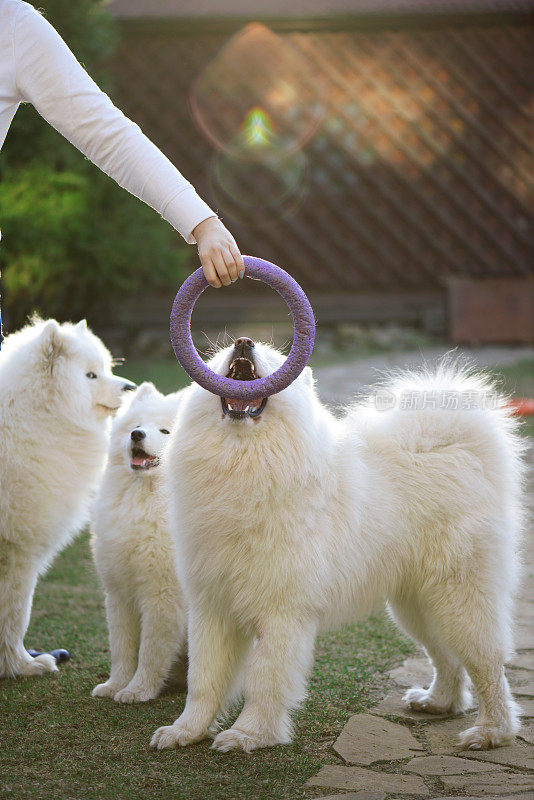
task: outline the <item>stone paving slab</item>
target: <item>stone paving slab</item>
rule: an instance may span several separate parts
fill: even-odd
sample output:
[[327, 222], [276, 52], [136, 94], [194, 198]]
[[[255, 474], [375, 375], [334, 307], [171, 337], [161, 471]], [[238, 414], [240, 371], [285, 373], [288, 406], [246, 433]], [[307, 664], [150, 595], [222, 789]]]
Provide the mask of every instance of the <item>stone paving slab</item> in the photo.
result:
[[498, 771], [502, 772], [511, 770], [503, 770], [500, 764], [488, 763], [481, 761], [474, 761], [469, 763], [466, 759], [447, 755], [439, 756], [425, 756], [413, 758], [409, 763], [403, 766], [403, 770], [415, 773], [422, 776], [462, 775], [463, 774], [493, 772]]
[[529, 670], [534, 671], [534, 650], [530, 651], [518, 653], [509, 663], [511, 666], [518, 667]]
[[515, 695], [523, 697], [534, 697], [534, 673], [529, 670], [514, 668], [515, 669], [508, 668], [506, 672], [508, 680], [514, 694]]
[[[431, 753], [437, 755], [452, 753], [459, 754], [471, 753], [473, 758], [480, 754], [491, 753], [507, 752], [511, 747], [499, 748], [489, 751], [462, 751], [457, 744], [457, 737], [459, 733], [475, 724], [477, 713], [472, 713], [462, 717], [458, 717], [438, 722], [434, 725], [429, 725], [425, 732], [425, 736]], [[534, 723], [524, 723], [520, 731], [519, 737], [529, 743], [534, 745]]]
[[429, 750], [435, 755], [462, 752], [458, 745], [458, 734], [464, 730], [474, 725], [477, 715], [475, 712], [464, 716], [453, 718], [428, 726], [425, 733], [429, 746]]
[[534, 746], [519, 743], [510, 746], [498, 748], [487, 751], [468, 751], [462, 752], [463, 758], [503, 765], [525, 769], [529, 769], [534, 770]]
[[441, 778], [446, 790], [458, 791], [490, 797], [528, 790], [534, 790], [534, 776], [519, 773], [490, 773], [482, 775], [466, 775], [442, 776]]
[[341, 734], [334, 744], [334, 749], [348, 764], [368, 765], [380, 760], [397, 760], [411, 757], [418, 752], [424, 751], [421, 745], [413, 736], [406, 726], [369, 714], [356, 714], [349, 719]]
[[399, 691], [394, 689], [376, 706], [370, 709], [370, 713], [381, 716], [391, 716], [398, 717], [413, 722], [423, 722], [433, 720], [446, 719], [450, 717], [450, 714], [436, 715], [423, 712], [414, 711], [407, 706], [402, 699], [404, 692]]
[[513, 687], [513, 692], [514, 696], [518, 698], [518, 702], [521, 704], [525, 702], [525, 699], [534, 699], [534, 680], [530, 683], [521, 685]]
[[382, 791], [389, 793], [404, 793], [427, 797], [431, 793], [420, 776], [412, 775], [402, 775], [390, 773], [377, 772], [356, 766], [327, 765], [323, 767], [317, 775], [307, 781], [307, 785], [328, 788]]
[[[532, 581], [533, 574], [531, 571], [529, 574], [525, 574], [521, 583], [518, 602], [521, 606], [522, 603], [534, 602], [534, 588]], [[532, 491], [533, 497], [530, 510], [531, 514], [534, 510], [534, 487]]]
[[406, 659], [401, 667], [399, 667], [389, 672], [389, 677], [399, 686], [408, 688], [416, 684], [422, 686], [429, 686], [433, 676], [433, 670], [428, 658], [424, 657], [418, 657]]
[[[522, 794], [504, 795], [499, 795], [499, 800], [530, 800], [531, 795], [530, 794], [520, 793]], [[439, 795], [428, 800], [459, 800], [459, 795], [450, 796], [452, 795], [444, 796]], [[483, 796], [479, 795], [475, 796], [469, 796], [461, 795], [462, 800], [488, 800], [488, 796]], [[345, 795], [337, 795], [334, 797], [345, 797]], [[319, 799], [323, 800], [323, 798]], [[331, 798], [327, 799], [331, 800]]]
[[341, 794], [329, 795], [325, 797], [321, 796], [318, 800], [385, 800], [386, 796], [385, 792], [379, 791], [359, 791], [357, 792], [345, 793]]
[[529, 718], [534, 717], [534, 699], [528, 698], [519, 698], [518, 701], [521, 707], [522, 711], [522, 718]]
[[524, 724], [521, 729], [519, 733], [519, 737], [529, 743], [534, 745], [534, 722], [529, 724]]
[[516, 627], [514, 637], [515, 646], [521, 650], [530, 649], [534, 649], [534, 630], [532, 624], [523, 623], [519, 622]]
[[[433, 676], [433, 668], [426, 657], [416, 657], [405, 660], [401, 666], [390, 671], [388, 675], [398, 686], [406, 689], [415, 685], [426, 687], [430, 686]], [[507, 668], [506, 672], [510, 685], [514, 689], [514, 693], [523, 697], [534, 697], [534, 670], [516, 666]]]
[[[518, 620], [528, 622], [532, 614], [532, 606], [534, 603], [534, 596], [530, 598], [530, 592], [528, 597], [523, 596], [520, 600], [516, 602], [515, 607], [515, 615]], [[527, 585], [524, 590], [528, 592], [529, 587]]]

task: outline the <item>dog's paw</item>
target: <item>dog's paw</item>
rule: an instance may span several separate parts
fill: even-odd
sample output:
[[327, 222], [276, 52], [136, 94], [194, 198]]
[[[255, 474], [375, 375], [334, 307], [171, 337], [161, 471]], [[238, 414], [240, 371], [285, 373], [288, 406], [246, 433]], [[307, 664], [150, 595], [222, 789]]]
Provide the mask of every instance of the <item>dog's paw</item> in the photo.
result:
[[140, 686], [133, 686], [129, 685], [114, 694], [114, 701], [125, 703], [146, 702], [155, 699], [159, 692], [151, 687], [147, 688]]
[[179, 747], [183, 747], [201, 740], [207, 737], [207, 731], [204, 731], [200, 734], [195, 734], [186, 728], [175, 724], [170, 726], [164, 726], [157, 729], [153, 735], [150, 743], [150, 747], [160, 750], [168, 748]]
[[257, 733], [248, 733], [236, 728], [230, 728], [218, 734], [214, 740], [211, 748], [224, 753], [234, 750], [241, 750], [248, 753], [260, 748], [269, 747], [279, 744], [287, 744], [289, 739], [270, 737]]
[[468, 708], [472, 698], [466, 696], [460, 701], [446, 700], [433, 696], [429, 691], [418, 686], [414, 686], [405, 693], [403, 700], [413, 711], [435, 715], [443, 715], [460, 713]]
[[92, 697], [106, 697], [113, 698], [119, 689], [120, 688], [117, 684], [111, 683], [109, 680], [105, 682], [97, 685], [93, 689], [91, 693]]
[[53, 673], [58, 671], [56, 660], [52, 655], [44, 653], [34, 658], [30, 661], [25, 662], [21, 667], [20, 674], [28, 677], [35, 676], [41, 676], [49, 672]]
[[460, 733], [458, 737], [459, 744], [462, 749], [477, 750], [487, 750], [507, 745], [513, 742], [515, 737], [513, 733], [497, 726], [476, 725]]
[[212, 749], [225, 753], [234, 750], [241, 750], [248, 753], [263, 746], [259, 737], [252, 736], [235, 728], [231, 728], [218, 734], [214, 740], [212, 745]]

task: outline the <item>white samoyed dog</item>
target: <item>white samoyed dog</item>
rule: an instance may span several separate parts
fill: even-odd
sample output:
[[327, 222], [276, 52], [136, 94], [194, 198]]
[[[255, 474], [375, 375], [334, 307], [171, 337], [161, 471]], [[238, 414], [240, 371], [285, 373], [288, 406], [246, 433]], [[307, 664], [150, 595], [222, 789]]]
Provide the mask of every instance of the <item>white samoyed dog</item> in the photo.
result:
[[181, 393], [164, 396], [150, 383], [142, 383], [128, 406], [123, 408], [113, 423], [108, 463], [94, 508], [93, 523], [93, 548], [96, 567], [104, 587], [112, 664], [109, 680], [96, 686], [91, 694], [96, 697], [110, 697], [123, 702], [148, 701], [158, 696], [175, 661], [185, 654], [187, 612], [176, 569], [175, 548], [168, 527], [168, 502], [164, 488], [160, 458], [174, 423]]
[[37, 321], [7, 337], [0, 352], [0, 436], [2, 444], [0, 471], [0, 677], [40, 675], [57, 669], [55, 659], [46, 653], [33, 659], [25, 650], [23, 640], [29, 621], [33, 595], [38, 576], [46, 570], [54, 557], [88, 521], [90, 502], [97, 488], [104, 466], [108, 446], [110, 417], [120, 407], [125, 391], [136, 387], [132, 382], [112, 375], [110, 354], [103, 344], [88, 328], [85, 322], [60, 324], [53, 320]]
[[[435, 670], [430, 688], [412, 687], [404, 699], [414, 709], [434, 713], [458, 713], [470, 707], [469, 677], [477, 690], [479, 707], [477, 723], [459, 736], [465, 748], [489, 748], [508, 743], [519, 729], [518, 712], [504, 673], [504, 663], [511, 651], [511, 610], [517, 575], [517, 539], [522, 520], [520, 487], [522, 446], [513, 420], [502, 407], [493, 408], [493, 388], [484, 378], [444, 363], [434, 371], [398, 375], [381, 393], [383, 412], [374, 399], [351, 408], [342, 419], [335, 419], [318, 399], [309, 367], [280, 394], [251, 403], [216, 397], [194, 384], [186, 390], [168, 450], [172, 526], [178, 547], [184, 588], [190, 605], [188, 695], [184, 713], [171, 725], [157, 729], [150, 743], [159, 749], [203, 740], [226, 702], [237, 672], [244, 667], [244, 706], [233, 726], [217, 735], [212, 746], [220, 751], [257, 749], [291, 741], [291, 711], [304, 699], [317, 632], [359, 618], [385, 599], [401, 627], [424, 646]], [[283, 364], [283, 355], [266, 346], [241, 339], [212, 358], [211, 366], [217, 373], [240, 379], [267, 376]]]

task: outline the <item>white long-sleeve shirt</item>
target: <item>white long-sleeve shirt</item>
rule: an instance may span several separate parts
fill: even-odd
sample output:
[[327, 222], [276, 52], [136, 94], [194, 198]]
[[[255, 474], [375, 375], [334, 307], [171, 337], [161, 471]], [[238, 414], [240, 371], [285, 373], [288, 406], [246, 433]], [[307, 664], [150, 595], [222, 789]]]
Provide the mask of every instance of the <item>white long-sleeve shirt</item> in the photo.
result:
[[196, 225], [215, 214], [198, 195], [193, 187], [151, 141], [145, 136], [137, 125], [123, 115], [88, 75], [56, 31], [31, 5], [21, 0], [0, 0], [0, 149], [20, 102], [29, 101], [45, 119], [103, 171], [121, 186], [156, 210], [190, 243], [195, 242], [192, 232]]

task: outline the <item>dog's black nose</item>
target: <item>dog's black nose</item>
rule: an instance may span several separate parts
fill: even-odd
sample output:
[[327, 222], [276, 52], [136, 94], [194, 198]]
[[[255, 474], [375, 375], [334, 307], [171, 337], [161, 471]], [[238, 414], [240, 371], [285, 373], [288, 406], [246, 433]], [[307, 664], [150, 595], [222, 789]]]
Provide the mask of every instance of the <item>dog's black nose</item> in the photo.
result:
[[128, 380], [129, 379], [122, 379], [125, 381], [122, 388], [122, 391], [133, 391], [137, 389], [137, 385], [133, 382]]
[[252, 354], [252, 350], [255, 346], [254, 341], [247, 337], [241, 337], [236, 339], [234, 343], [234, 352], [236, 357], [243, 357], [250, 358]]
[[146, 439], [146, 433], [141, 429], [136, 429], [131, 432], [131, 437], [132, 441], [137, 442], [142, 441], [145, 437]]

